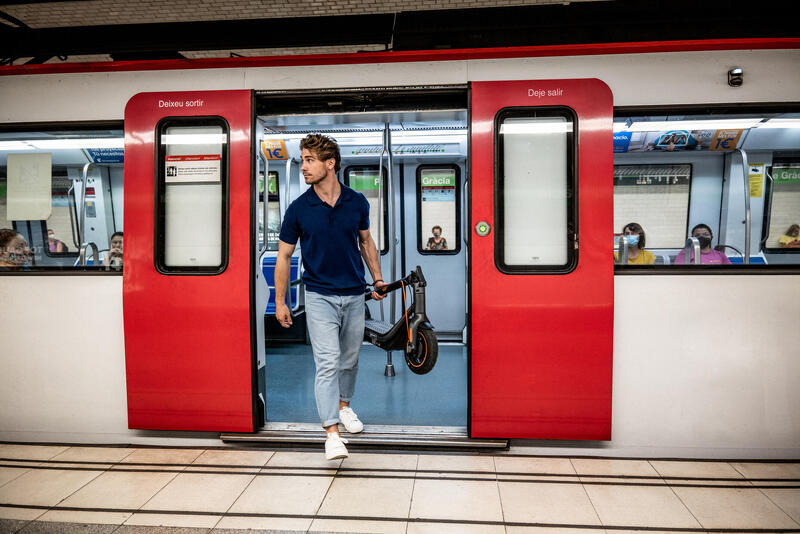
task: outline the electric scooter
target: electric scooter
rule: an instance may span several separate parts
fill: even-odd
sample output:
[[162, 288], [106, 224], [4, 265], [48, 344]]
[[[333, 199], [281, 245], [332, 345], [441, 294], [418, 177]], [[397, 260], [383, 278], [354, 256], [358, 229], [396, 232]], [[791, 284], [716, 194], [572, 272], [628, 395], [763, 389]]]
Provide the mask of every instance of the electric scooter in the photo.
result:
[[[425, 374], [431, 371], [436, 362], [438, 351], [438, 340], [426, 315], [425, 294], [426, 281], [421, 269], [418, 265], [408, 276], [374, 290], [378, 294], [384, 295], [402, 288], [404, 316], [393, 325], [389, 322], [372, 319], [367, 307], [366, 314], [364, 340], [388, 351], [403, 350], [406, 362], [410, 370], [417, 374]], [[406, 298], [406, 287], [412, 287], [412, 302], [407, 307]], [[365, 300], [371, 300], [371, 290], [365, 296]]]

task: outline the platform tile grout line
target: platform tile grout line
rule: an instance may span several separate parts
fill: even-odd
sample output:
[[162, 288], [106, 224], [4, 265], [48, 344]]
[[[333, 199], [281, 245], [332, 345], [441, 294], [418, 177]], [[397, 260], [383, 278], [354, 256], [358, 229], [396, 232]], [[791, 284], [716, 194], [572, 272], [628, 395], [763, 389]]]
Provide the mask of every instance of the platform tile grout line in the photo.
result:
[[504, 534], [505, 533], [507, 534], [507, 528], [505, 518], [505, 509], [504, 511], [502, 496], [500, 490], [499, 484], [499, 480], [495, 458], [496, 458], [493, 454], [491, 457], [495, 476], [494, 480], [501, 512], [501, 516], [503, 523]]
[[[600, 525], [605, 526], [603, 521], [595, 505], [590, 496], [585, 484], [581, 483], [581, 487], [583, 490], [597, 518]], [[572, 459], [569, 459], [570, 465], [575, 473], [580, 479], [580, 475], [577, 475], [577, 470], [572, 462]]]
[[[797, 521], [776, 502], [765, 492], [763, 487], [755, 487], [755, 489], [761, 493], [767, 500], [775, 506], [794, 523], [800, 527], [800, 523]], [[782, 486], [776, 486], [774, 487], [780, 489]]]
[[[414, 495], [416, 487], [416, 476], [412, 484], [412, 488], [411, 497], [409, 501], [409, 504], [406, 516], [409, 518], [411, 517], [410, 514], [414, 499]], [[415, 475], [419, 466], [420, 456], [416, 455]], [[407, 520], [406, 525], [405, 533], [408, 534], [409, 523]]]
[[[384, 522], [399, 522], [432, 523], [456, 525], [474, 525], [526, 527], [582, 529], [596, 531], [608, 530], [613, 531], [679, 532], [694, 533], [761, 533], [765, 534], [790, 533], [800, 533], [800, 528], [714, 528], [694, 527], [669, 527], [626, 525], [601, 525], [554, 523], [516, 522], [506, 522], [486, 520], [470, 520], [426, 518], [375, 517], [334, 515], [247, 513], [227, 513], [227, 517], [299, 518], [306, 519], [326, 519], [352, 521], [361, 521], [366, 520]], [[202, 511], [154, 510], [148, 513], [163, 515], [218, 515], [220, 512]], [[90, 509], [74, 507], [63, 507], [57, 506], [48, 509], [75, 511], [90, 511], [124, 513], [137, 513], [136, 509]], [[17, 508], [48, 510], [47, 506], [29, 505], [4, 505]], [[210, 530], [204, 528], [196, 530]]]

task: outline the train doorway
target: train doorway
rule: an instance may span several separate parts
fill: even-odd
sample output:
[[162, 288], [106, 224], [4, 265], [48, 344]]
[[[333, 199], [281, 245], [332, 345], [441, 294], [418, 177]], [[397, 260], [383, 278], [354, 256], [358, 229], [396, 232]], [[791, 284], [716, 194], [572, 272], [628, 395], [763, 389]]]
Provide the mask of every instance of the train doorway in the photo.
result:
[[[274, 267], [281, 221], [288, 205], [308, 188], [300, 172], [299, 141], [309, 133], [325, 133], [338, 141], [342, 157], [339, 181], [364, 195], [370, 204], [370, 230], [380, 252], [382, 276], [387, 281], [401, 278], [419, 265], [427, 278], [427, 312], [440, 340], [438, 363], [428, 375], [416, 375], [407, 368], [402, 352], [388, 353], [366, 342], [362, 347], [353, 406], [366, 425], [366, 434], [439, 435], [466, 437], [467, 432], [466, 261], [464, 190], [466, 186], [468, 136], [465, 88], [430, 90], [431, 99], [415, 94], [411, 104], [397, 94], [344, 93], [315, 100], [310, 94], [278, 99], [264, 94], [257, 119], [259, 192], [259, 241], [264, 244], [259, 265], [270, 288], [270, 299], [265, 308], [265, 365], [263, 375], [266, 406], [265, 433], [279, 433], [296, 442], [298, 431], [320, 432], [313, 391], [314, 368], [313, 355], [304, 329], [304, 288], [302, 282], [302, 247], [298, 247], [293, 258], [287, 302], [294, 315], [292, 332], [280, 328], [274, 319]], [[367, 303], [370, 316], [392, 322], [402, 317], [403, 301], [400, 292], [382, 302]], [[357, 112], [346, 109], [356, 103]]]

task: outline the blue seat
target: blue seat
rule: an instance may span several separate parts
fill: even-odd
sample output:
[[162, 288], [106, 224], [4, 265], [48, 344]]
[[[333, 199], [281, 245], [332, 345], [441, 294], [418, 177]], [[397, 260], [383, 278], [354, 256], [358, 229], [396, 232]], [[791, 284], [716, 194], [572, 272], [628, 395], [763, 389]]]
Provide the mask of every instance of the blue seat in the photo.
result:
[[[762, 265], [767, 263], [763, 257], [759, 256], [750, 256], [750, 264], [762, 264]], [[732, 264], [743, 264], [743, 257], [738, 256], [728, 258]]]
[[[266, 282], [270, 289], [269, 294], [269, 300], [265, 311], [265, 315], [274, 315], [276, 309], [275, 302], [274, 279], [274, 273], [277, 256], [264, 256], [262, 263], [262, 272]], [[298, 277], [299, 263], [299, 257], [291, 257], [290, 280], [296, 280]], [[298, 295], [298, 286], [291, 286], [291, 301], [296, 303]], [[287, 298], [287, 305], [289, 303]]]

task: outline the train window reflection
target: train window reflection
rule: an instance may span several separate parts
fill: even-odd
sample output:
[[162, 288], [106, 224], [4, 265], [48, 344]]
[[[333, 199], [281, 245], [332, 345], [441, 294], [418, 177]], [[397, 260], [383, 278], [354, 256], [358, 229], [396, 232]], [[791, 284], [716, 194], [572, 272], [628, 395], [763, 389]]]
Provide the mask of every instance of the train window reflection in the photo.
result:
[[159, 126], [158, 191], [157, 266], [161, 272], [197, 272], [218, 273], [225, 269], [227, 244], [227, 145], [228, 125], [221, 119], [173, 119], [164, 120]]
[[[14, 265], [4, 267], [4, 271], [23, 270], [28, 271], [105, 269], [111, 235], [122, 230], [123, 214], [123, 134], [121, 129], [96, 129], [81, 127], [65, 129], [52, 128], [38, 131], [0, 132], [0, 229], [7, 235], [13, 234], [25, 242], [30, 254], [25, 255], [24, 261], [15, 257]], [[38, 170], [46, 177], [45, 190], [41, 190], [35, 199], [29, 193], [17, 191], [13, 185], [9, 189], [9, 180], [15, 171], [9, 172], [9, 159], [13, 167], [20, 156], [33, 156], [46, 165]], [[78, 254], [83, 243], [88, 253], [81, 259]], [[96, 260], [92, 251], [96, 248], [98, 252]], [[19, 211], [20, 204], [29, 207]]]
[[[347, 167], [344, 172], [344, 184], [365, 196], [370, 206], [370, 232], [374, 241], [379, 247], [381, 254], [388, 253], [388, 231], [386, 223], [386, 201], [388, 197], [387, 188], [387, 171], [383, 167], [382, 180], [379, 174], [377, 165], [371, 166], [355, 166]], [[379, 227], [381, 232], [380, 239], [378, 239]]]
[[577, 252], [574, 245], [575, 221], [574, 215], [573, 114], [565, 109], [545, 110], [509, 110], [501, 112], [496, 120], [499, 167], [496, 182], [498, 209], [496, 214], [497, 230], [495, 237], [496, 262], [502, 272], [528, 272], [545, 271], [568, 272], [573, 269], [577, 261]]
[[444, 166], [418, 166], [417, 171], [417, 203], [418, 233], [417, 243], [418, 251], [422, 254], [457, 254], [460, 249], [460, 192], [459, 169], [455, 164]]

